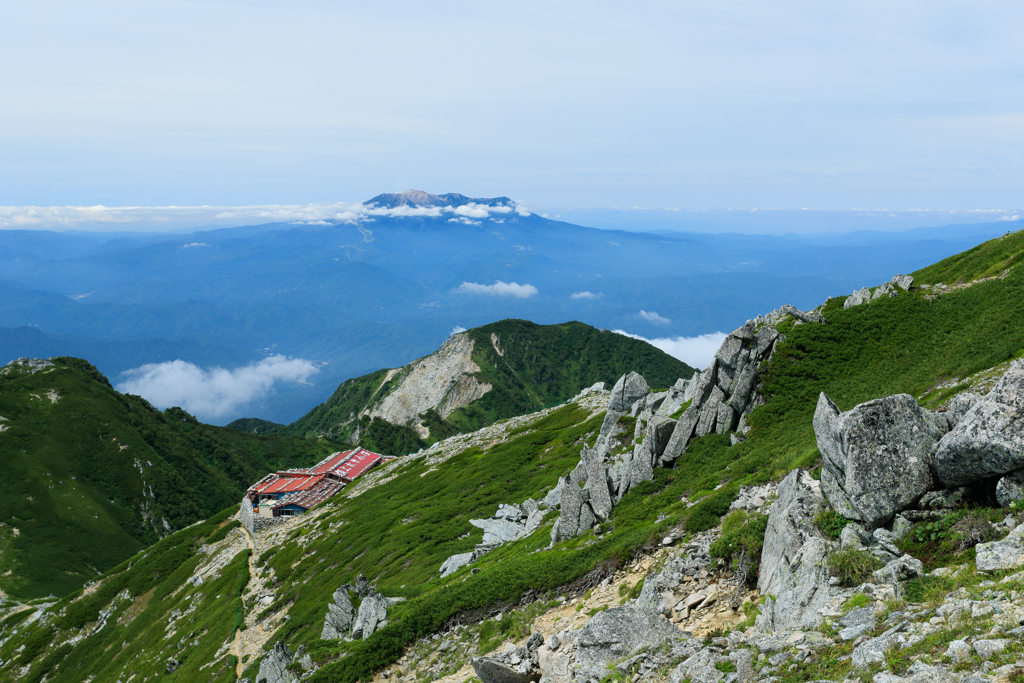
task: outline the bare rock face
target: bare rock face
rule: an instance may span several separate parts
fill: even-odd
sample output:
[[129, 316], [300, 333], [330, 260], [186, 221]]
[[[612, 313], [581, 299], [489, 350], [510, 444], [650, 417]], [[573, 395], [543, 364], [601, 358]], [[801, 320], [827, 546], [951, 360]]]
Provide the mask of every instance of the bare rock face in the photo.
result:
[[887, 524], [897, 512], [907, 508], [932, 487], [933, 481], [930, 468], [934, 450], [947, 425], [945, 418], [937, 416], [920, 407], [911, 395], [901, 394], [868, 401], [843, 414], [826, 395], [821, 393], [814, 418], [814, 430], [824, 463], [821, 480], [823, 492], [837, 512], [849, 518], [860, 520], [870, 529]]
[[[397, 371], [404, 373], [397, 386], [370, 411], [369, 417], [379, 417], [394, 424], [409, 424], [418, 420], [418, 415], [434, 407], [443, 418], [486, 394], [491, 388], [491, 384], [480, 384], [473, 375], [481, 369], [472, 359], [474, 343], [466, 333], [457, 333], [448, 338], [435, 353], [420, 359]], [[389, 374], [385, 381], [389, 381], [393, 375]]]
[[934, 466], [937, 475], [949, 489], [989, 477], [1005, 474], [1024, 467], [1024, 361], [1018, 360], [1013, 363], [988, 395], [976, 400], [951, 431], [942, 438], [935, 455]]
[[778, 497], [772, 506], [765, 535], [758, 584], [761, 594], [775, 596], [767, 599], [756, 622], [759, 632], [770, 632], [785, 629], [814, 627], [822, 620], [821, 612], [829, 603], [830, 594], [827, 557], [834, 549], [834, 544], [821, 537], [814, 524], [814, 517], [824, 509], [825, 503], [818, 484], [805, 470], [793, 470], [778, 487]]
[[[387, 625], [387, 612], [389, 607], [405, 600], [405, 598], [388, 598], [376, 591], [369, 583], [365, 576], [358, 575], [355, 585], [344, 584], [333, 594], [333, 602], [328, 604], [328, 610], [321, 636], [322, 639], [343, 639], [347, 640], [366, 638], [376, 631]], [[349, 593], [355, 593], [361, 600], [358, 611], [355, 610]]]
[[333, 602], [328, 604], [328, 612], [321, 635], [322, 640], [334, 640], [344, 638], [349, 636], [355, 615], [355, 611], [350, 598], [347, 585], [336, 590], [333, 596]]
[[616, 411], [620, 413], [628, 412], [634, 403], [650, 393], [650, 389], [643, 377], [635, 372], [631, 372], [618, 379], [612, 390], [609, 405], [609, 411]]
[[652, 648], [666, 641], [674, 642], [682, 639], [682, 632], [655, 611], [628, 605], [606, 610], [591, 618], [580, 631], [577, 645], [576, 664], [577, 681], [592, 678], [600, 680], [611, 673], [613, 665], [642, 648]]
[[261, 661], [259, 672], [256, 678], [256, 683], [296, 683], [297, 679], [287, 668], [291, 663], [293, 656], [290, 650], [282, 641], [278, 641], [271, 652]]

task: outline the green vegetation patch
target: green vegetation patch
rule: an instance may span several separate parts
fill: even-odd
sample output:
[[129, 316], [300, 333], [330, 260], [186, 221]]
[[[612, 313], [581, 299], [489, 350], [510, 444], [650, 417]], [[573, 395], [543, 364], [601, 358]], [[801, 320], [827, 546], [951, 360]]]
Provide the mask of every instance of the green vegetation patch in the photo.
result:
[[159, 412], [141, 397], [117, 393], [102, 374], [84, 360], [55, 357], [52, 367], [35, 372], [12, 365], [0, 377], [0, 414], [7, 419], [2, 437], [5, 473], [0, 483], [0, 540], [0, 589], [19, 599], [67, 594], [168, 534], [163, 522], [179, 530], [239, 502], [246, 488], [268, 472], [287, 467], [311, 465], [340, 446], [329, 441], [255, 435], [200, 423], [179, 407]]

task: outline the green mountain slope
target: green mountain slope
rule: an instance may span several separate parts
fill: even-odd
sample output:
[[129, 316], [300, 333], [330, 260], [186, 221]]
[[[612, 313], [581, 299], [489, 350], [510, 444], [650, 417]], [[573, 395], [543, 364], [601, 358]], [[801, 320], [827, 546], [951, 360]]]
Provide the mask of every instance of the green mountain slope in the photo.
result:
[[[430, 433], [425, 438], [410, 428], [415, 421], [388, 425], [366, 414], [390, 395], [403, 390], [402, 382], [415, 362], [398, 372], [383, 370], [344, 382], [330, 399], [287, 428], [276, 428], [277, 433], [311, 436], [327, 433], [337, 438], [357, 440], [366, 447], [393, 453], [412, 452], [447, 435], [474, 431], [495, 421], [527, 413], [564, 401], [597, 382], [613, 383], [630, 370], [641, 373], [653, 387], [667, 388], [679, 378], [690, 378], [694, 369], [647, 343], [577, 322], [541, 326], [525, 320], [504, 320], [463, 332], [473, 342], [472, 360], [480, 369], [472, 375], [479, 384], [492, 387], [484, 395], [444, 416], [433, 410], [422, 411], [418, 418]], [[274, 429], [266, 425], [256, 425], [241, 419], [230, 426], [242, 429]]]
[[261, 437], [201, 424], [179, 408], [160, 412], [139, 397], [120, 394], [87, 362], [71, 358], [57, 358], [36, 367], [15, 362], [0, 369], [0, 452], [5, 472], [0, 484], [0, 591], [22, 598], [66, 594], [169, 533], [207, 517], [240, 500], [245, 487], [268, 471], [283, 466], [311, 464], [335, 446], [326, 440], [304, 440], [279, 436]]
[[[1024, 355], [1024, 270], [1011, 266], [1008, 275], [942, 294], [922, 288], [844, 310], [842, 296], [823, 307], [826, 323], [794, 325], [791, 318], [777, 324], [787, 337], [762, 370], [760, 390], [767, 402], [748, 416], [752, 429], [746, 440], [731, 447], [728, 434], [696, 438], [673, 468], [656, 468], [654, 478], [631, 489], [599, 529], [546, 549], [553, 515], [532, 535], [506, 544], [442, 580], [437, 569], [444, 556], [473, 549], [483, 534], [467, 520], [492, 516], [500, 503], [519, 503], [529, 496], [537, 498], [578, 462], [582, 442], [591, 443], [604, 415], [595, 399], [588, 398], [448, 440], [426, 452], [397, 460], [373, 472], [370, 480], [260, 539], [260, 554], [251, 567], [252, 577], [240, 604], [229, 589], [248, 579], [245, 542], [239, 530], [209, 545], [205, 558], [223, 557], [224, 566], [199, 587], [187, 581], [201, 561], [196, 549], [217, 525], [198, 526], [157, 543], [145, 555], [109, 574], [91, 596], [71, 596], [44, 610], [49, 619], [22, 626], [17, 612], [0, 624], [0, 678], [29, 664], [28, 680], [77, 681], [94, 674], [99, 679], [233, 680], [231, 605], [242, 606], [246, 638], [257, 638], [263, 651], [281, 639], [293, 650], [304, 644], [319, 668], [308, 681], [364, 681], [408, 655], [407, 647], [455, 622], [471, 623], [483, 615], [506, 611], [525, 598], [547, 596], [594, 570], [603, 576], [657, 544], [671, 526], [692, 533], [716, 526], [741, 485], [770, 481], [794, 467], [815, 467], [820, 461], [811, 421], [819, 392], [824, 391], [843, 409], [882, 395], [907, 392], [933, 407], [945, 397], [943, 386]], [[386, 595], [407, 597], [389, 613], [389, 624], [366, 640], [348, 643], [318, 639], [332, 591], [363, 573]], [[1024, 253], [1024, 234], [1013, 234], [975, 254], [962, 279], [1005, 270], [1003, 263]], [[177, 608], [186, 612], [195, 605], [171, 638], [163, 638]], [[166, 674], [168, 658], [184, 659], [189, 675]], [[244, 676], [256, 678], [259, 651], [243, 660]], [[97, 629], [100, 610], [111, 610], [106, 625]], [[87, 634], [87, 641], [61, 646], [77, 634]], [[928, 284], [927, 270], [914, 276]], [[958, 268], [956, 260], [936, 266]]]

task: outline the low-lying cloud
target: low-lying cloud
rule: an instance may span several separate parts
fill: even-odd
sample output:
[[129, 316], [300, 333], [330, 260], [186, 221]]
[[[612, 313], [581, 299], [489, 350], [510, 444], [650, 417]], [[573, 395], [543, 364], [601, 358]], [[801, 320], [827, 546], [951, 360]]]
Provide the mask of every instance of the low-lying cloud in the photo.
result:
[[671, 322], [671, 320], [660, 315], [656, 312], [650, 311], [640, 310], [639, 315], [640, 318], [649, 322], [660, 324], [667, 324]]
[[726, 333], [718, 332], [692, 337], [658, 338], [650, 339], [618, 329], [613, 331], [628, 337], [645, 341], [692, 367], [700, 369], [704, 368], [712, 362], [714, 355], [726, 337]]
[[528, 298], [537, 294], [538, 290], [535, 286], [528, 284], [521, 285], [515, 282], [507, 283], [499, 280], [492, 285], [487, 285], [476, 283], [464, 282], [457, 289], [458, 292], [477, 294], [483, 294], [495, 296], [511, 296], [517, 298]]
[[570, 295], [570, 298], [575, 300], [579, 299], [588, 300], [595, 299], [601, 296], [601, 294], [588, 291], [582, 291], [580, 292], [575, 292]]
[[214, 419], [229, 415], [245, 404], [268, 395], [277, 382], [300, 382], [319, 371], [311, 361], [278, 355], [274, 355], [247, 366], [229, 370], [220, 367], [203, 369], [190, 362], [178, 360], [146, 365], [122, 373], [123, 381], [117, 385], [118, 391], [139, 395], [161, 408], [178, 406], [202, 419]]
[[390, 208], [360, 203], [331, 202], [301, 205], [260, 205], [227, 207], [219, 206], [122, 206], [118, 207], [96, 206], [0, 206], [0, 228], [31, 229], [68, 229], [91, 225], [98, 226], [105, 230], [137, 229], [169, 230], [186, 226], [233, 225], [273, 222], [311, 224], [354, 223], [379, 217], [431, 217], [452, 216], [460, 222], [514, 214], [527, 217], [532, 213], [521, 204], [492, 206], [473, 203], [457, 207], [427, 207], [401, 206]]

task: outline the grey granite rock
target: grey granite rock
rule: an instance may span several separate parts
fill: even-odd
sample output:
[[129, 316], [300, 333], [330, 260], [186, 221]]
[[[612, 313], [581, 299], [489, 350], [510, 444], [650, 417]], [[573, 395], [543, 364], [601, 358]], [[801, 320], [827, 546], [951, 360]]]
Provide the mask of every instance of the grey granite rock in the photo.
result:
[[951, 641], [948, 645], [945, 655], [954, 665], [963, 663], [969, 660], [972, 655], [970, 645], [963, 639]]
[[884, 567], [874, 572], [872, 575], [873, 582], [877, 584], [881, 584], [885, 583], [894, 584], [920, 576], [925, 573], [923, 563], [909, 555], [905, 554], [891, 561]]
[[892, 278], [890, 283], [904, 290], [909, 290], [913, 283], [913, 276], [901, 274], [897, 274]]
[[530, 673], [522, 673], [512, 666], [490, 657], [477, 657], [471, 659], [471, 664], [477, 676], [484, 683], [530, 683], [538, 678]]
[[946, 407], [946, 415], [951, 429], [957, 425], [960, 421], [981, 397], [972, 392], [963, 392], [956, 395], [947, 402]]
[[840, 533], [840, 544], [842, 549], [851, 549], [864, 550], [870, 541], [871, 537], [859, 523], [851, 522], [844, 527]]
[[260, 667], [256, 679], [256, 683], [296, 683], [297, 678], [286, 668], [291, 664], [293, 657], [289, 648], [281, 641], [277, 641], [274, 647], [260, 663]]
[[906, 683], [960, 683], [960, 677], [952, 673], [940, 666], [931, 666], [923, 665], [912, 671], [908, 669], [907, 673], [902, 680]]
[[756, 623], [758, 631], [766, 632], [784, 629], [813, 627], [822, 621], [821, 610], [826, 606], [830, 594], [827, 558], [836, 546], [821, 536], [814, 523], [815, 516], [824, 509], [825, 502], [818, 483], [805, 470], [793, 470], [778, 487], [778, 499], [772, 504], [765, 535], [758, 584], [761, 594], [775, 596], [766, 600]]
[[819, 449], [823, 457], [822, 484], [825, 495], [838, 512], [863, 522], [870, 528], [887, 524], [896, 513], [912, 505], [933, 483], [930, 466], [935, 445], [941, 437], [945, 423], [918, 405], [911, 395], [903, 394], [871, 400], [843, 413], [823, 392], [819, 397], [814, 419], [814, 428]]
[[1001, 507], [1008, 507], [1015, 502], [1024, 499], [1024, 469], [1019, 469], [1009, 473], [1002, 477], [998, 482], [996, 488], [996, 498]]
[[622, 413], [629, 412], [633, 404], [650, 393], [650, 389], [643, 377], [635, 372], [630, 372], [619, 379], [612, 389], [609, 404], [609, 410], [617, 411]]
[[983, 639], [974, 641], [973, 646], [974, 650], [982, 660], [987, 660], [1004, 651], [1008, 645], [1010, 641], [1003, 639]]
[[672, 642], [682, 639], [682, 632], [663, 617], [650, 610], [628, 605], [602, 611], [589, 620], [580, 631], [577, 642], [576, 669], [577, 678], [584, 680], [590, 677], [601, 679], [611, 673], [611, 665], [643, 648], [655, 647], [666, 641]]
[[1024, 525], [1018, 525], [1002, 540], [979, 544], [975, 546], [976, 554], [976, 566], [979, 571], [995, 571], [1014, 568], [1024, 565]]
[[613, 505], [605, 465], [603, 461], [595, 450], [587, 448], [585, 444], [581, 454], [581, 460], [584, 464], [587, 474], [587, 482], [585, 487], [589, 492], [589, 504], [596, 517], [600, 520], [606, 520], [611, 513]]
[[844, 308], [849, 308], [860, 305], [870, 300], [871, 292], [864, 286], [861, 290], [856, 291], [848, 297], [844, 303]]
[[[453, 555], [446, 559], [440, 568], [441, 578], [446, 577], [458, 570], [458, 569], [471, 563], [474, 559], [474, 552], [468, 552]], [[326, 635], [321, 637], [326, 640]]]
[[906, 637], [901, 633], [906, 627], [906, 621], [878, 636], [864, 641], [854, 649], [851, 660], [854, 666], [863, 669], [868, 668], [871, 664], [884, 662], [886, 652], [893, 648], [899, 648], [906, 644]]
[[333, 602], [328, 604], [328, 610], [321, 636], [322, 640], [333, 640], [349, 637], [355, 613], [349, 594], [350, 585], [346, 584], [333, 593]]
[[352, 628], [352, 638], [357, 639], [367, 638], [373, 633], [387, 624], [387, 609], [389, 605], [388, 598], [374, 591], [362, 598], [356, 618]]
[[1018, 360], [1013, 362], [988, 395], [976, 401], [956, 425], [939, 443], [933, 463], [938, 476], [947, 487], [961, 486], [992, 476], [1005, 474], [1024, 467], [1024, 361]]

